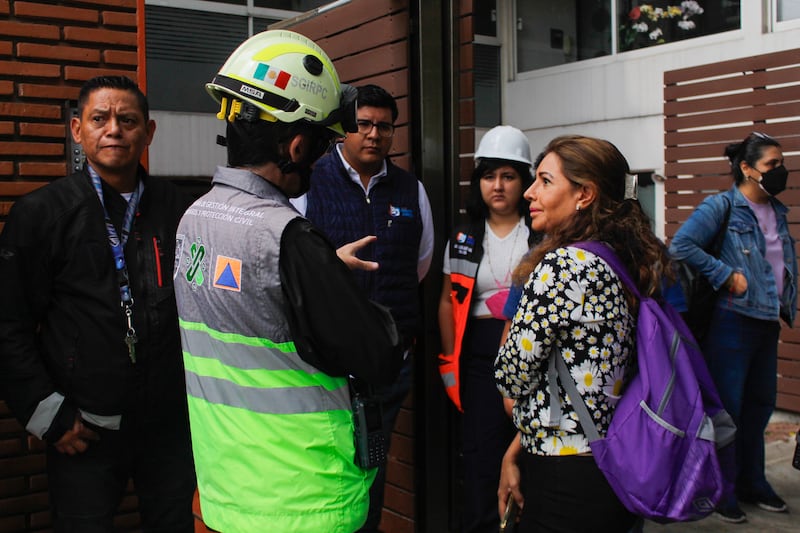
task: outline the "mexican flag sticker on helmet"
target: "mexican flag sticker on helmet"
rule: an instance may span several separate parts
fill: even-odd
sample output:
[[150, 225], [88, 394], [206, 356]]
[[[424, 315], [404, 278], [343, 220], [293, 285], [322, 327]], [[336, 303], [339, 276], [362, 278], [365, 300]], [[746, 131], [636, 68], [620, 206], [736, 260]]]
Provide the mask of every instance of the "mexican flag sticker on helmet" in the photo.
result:
[[[355, 122], [347, 114], [355, 115], [346, 92], [328, 55], [315, 43], [303, 35], [287, 30], [269, 30], [254, 35], [242, 43], [234, 50], [206, 88], [210, 95], [224, 107], [231, 105], [236, 99], [253, 105], [268, 116], [285, 123], [304, 121], [325, 127], [339, 135], [345, 135], [341, 121]], [[231, 117], [229, 113], [220, 111], [220, 118]]]
[[292, 76], [286, 72], [263, 63], [259, 63], [256, 68], [253, 78], [267, 82], [281, 89], [285, 89], [289, 82]]

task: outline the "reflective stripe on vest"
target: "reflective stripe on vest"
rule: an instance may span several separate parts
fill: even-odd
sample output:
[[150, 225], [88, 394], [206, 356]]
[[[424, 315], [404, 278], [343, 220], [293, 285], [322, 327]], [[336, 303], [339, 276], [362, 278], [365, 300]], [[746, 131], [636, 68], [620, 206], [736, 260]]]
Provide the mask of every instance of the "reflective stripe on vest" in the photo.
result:
[[451, 275], [458, 274], [474, 279], [476, 277], [479, 264], [465, 259], [451, 259], [450, 261], [451, 269]]
[[242, 408], [254, 412], [278, 414], [294, 414], [319, 412], [334, 409], [348, 410], [351, 408], [346, 378], [330, 377], [302, 361], [295, 351], [293, 343], [274, 343], [266, 339], [248, 337], [237, 334], [217, 332], [201, 324], [180, 321], [183, 345], [191, 351], [184, 351], [187, 394], [212, 403]]

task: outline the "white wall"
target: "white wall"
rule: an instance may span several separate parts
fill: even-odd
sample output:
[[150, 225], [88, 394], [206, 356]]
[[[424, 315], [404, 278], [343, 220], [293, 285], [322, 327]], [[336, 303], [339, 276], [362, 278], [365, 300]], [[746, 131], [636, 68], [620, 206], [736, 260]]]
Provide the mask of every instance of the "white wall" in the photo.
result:
[[[771, 0], [746, 0], [741, 3], [742, 29], [564, 65], [521, 74], [504, 84], [504, 122], [522, 129], [530, 139], [533, 152], [538, 152], [551, 138], [564, 133], [575, 133], [605, 138], [617, 145], [628, 160], [633, 170], [652, 170], [663, 175], [664, 164], [663, 127], [663, 75], [666, 71], [800, 47], [800, 27], [796, 24], [783, 25], [773, 32], [765, 32], [767, 13], [762, 4]], [[657, 209], [656, 222], [657, 232], [663, 237], [663, 209]], [[504, 33], [507, 43], [512, 33], [507, 27]], [[505, 46], [506, 54], [511, 47]]]

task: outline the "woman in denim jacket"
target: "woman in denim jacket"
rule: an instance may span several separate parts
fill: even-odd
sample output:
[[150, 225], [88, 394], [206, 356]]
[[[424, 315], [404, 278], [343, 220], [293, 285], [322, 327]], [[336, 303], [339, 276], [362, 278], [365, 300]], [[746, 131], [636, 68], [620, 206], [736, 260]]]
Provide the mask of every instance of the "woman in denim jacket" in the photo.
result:
[[[775, 197], [786, 187], [787, 175], [779, 142], [770, 137], [754, 131], [743, 142], [729, 145], [724, 152], [731, 162], [735, 186], [725, 192], [706, 198], [679, 230], [671, 242], [670, 251], [675, 259], [685, 261], [705, 276], [721, 293], [702, 347], [725, 408], [735, 420], [737, 427], [737, 466], [736, 495], [726, 499], [717, 509], [718, 518], [730, 522], [743, 522], [747, 518], [738, 505], [738, 501], [753, 503], [768, 511], [781, 512], [786, 511], [786, 504], [774, 491], [766, 479], [764, 469], [764, 432], [775, 405], [776, 396], [777, 350], [781, 318], [791, 327], [795, 316], [797, 295], [797, 264], [793, 239], [789, 234], [786, 215], [788, 209]], [[704, 251], [716, 237], [729, 207], [730, 216], [719, 259]]]

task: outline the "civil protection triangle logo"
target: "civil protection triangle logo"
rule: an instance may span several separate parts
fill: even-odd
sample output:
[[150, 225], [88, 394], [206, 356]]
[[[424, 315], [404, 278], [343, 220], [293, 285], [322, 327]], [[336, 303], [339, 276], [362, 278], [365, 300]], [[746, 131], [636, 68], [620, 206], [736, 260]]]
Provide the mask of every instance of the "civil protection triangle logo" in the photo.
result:
[[213, 287], [220, 289], [237, 292], [241, 292], [242, 261], [240, 259], [219, 255], [216, 258], [213, 280]]

